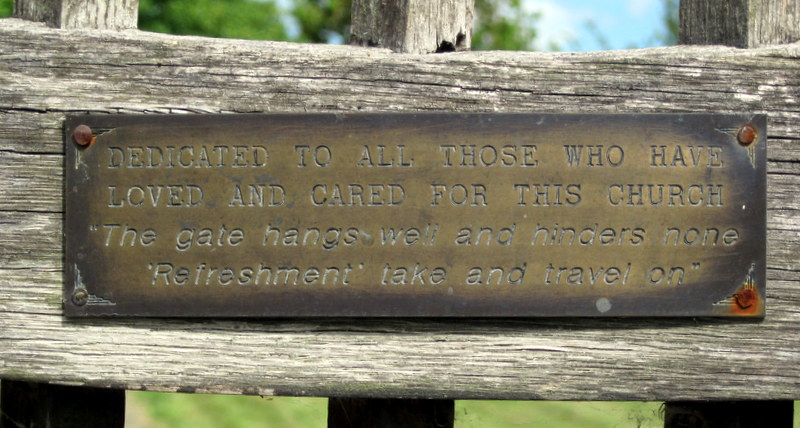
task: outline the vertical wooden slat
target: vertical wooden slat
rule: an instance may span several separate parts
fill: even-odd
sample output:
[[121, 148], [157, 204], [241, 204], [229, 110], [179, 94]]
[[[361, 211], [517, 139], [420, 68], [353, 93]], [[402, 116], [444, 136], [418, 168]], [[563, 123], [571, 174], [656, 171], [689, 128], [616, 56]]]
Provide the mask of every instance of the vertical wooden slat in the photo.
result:
[[749, 48], [772, 44], [790, 43], [800, 39], [800, 0], [682, 0], [680, 6], [680, 30], [679, 43], [684, 44], [722, 44], [732, 46]]
[[403, 428], [407, 427], [424, 428], [452, 428], [454, 423], [454, 400], [392, 399], [331, 398], [328, 407], [328, 428], [369, 428], [373, 427], [392, 428]]
[[[0, 384], [0, 428], [13, 427], [124, 427], [125, 394], [124, 390], [117, 390], [66, 386], [4, 380]], [[136, 28], [138, 19], [138, 0], [15, 0], [14, 5], [14, 17], [45, 23], [49, 26], [59, 28], [102, 29], [121, 29]]]
[[124, 427], [125, 402], [125, 390], [79, 387], [4, 380], [0, 384], [0, 428], [46, 427], [83, 428], [99, 427], [120, 428]]
[[472, 25], [474, 10], [474, 0], [353, 0], [350, 42], [355, 45], [386, 47], [398, 52], [417, 53], [445, 52], [469, 49], [472, 33]]
[[[680, 15], [679, 44], [719, 44], [747, 48], [773, 44], [788, 43], [800, 40], [800, 0], [680, 0]], [[665, 428], [701, 427], [791, 427], [793, 423], [793, 401], [733, 401], [717, 402], [684, 401], [665, 403]]]
[[29, 20], [46, 23], [52, 27], [61, 28], [110, 29], [114, 30], [136, 28], [138, 19], [138, 6], [139, 0], [15, 0], [14, 16]]
[[15, 0], [14, 5], [14, 16], [20, 18], [38, 22], [43, 22], [53, 27], [58, 27], [60, 20], [61, 0]]

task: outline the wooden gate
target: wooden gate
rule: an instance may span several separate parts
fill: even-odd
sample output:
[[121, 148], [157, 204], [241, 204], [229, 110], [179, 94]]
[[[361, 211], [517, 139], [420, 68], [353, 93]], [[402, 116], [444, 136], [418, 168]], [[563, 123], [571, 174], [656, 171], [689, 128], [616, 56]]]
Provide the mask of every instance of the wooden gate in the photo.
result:
[[[0, 19], [0, 372], [4, 426], [32, 426], [46, 419], [102, 426], [121, 425], [124, 390], [331, 397], [331, 426], [339, 424], [337, 408], [361, 409], [362, 414], [393, 418], [404, 412], [433, 426], [452, 424], [452, 399], [667, 401], [667, 425], [710, 417], [752, 421], [770, 413], [791, 421], [792, 402], [800, 396], [800, 135], [800, 0], [684, 0], [681, 5], [681, 47], [584, 53], [468, 52], [472, 6], [468, 0], [439, 0], [440, 9], [423, 0], [399, 1], [391, 5], [378, 0], [354, 0], [353, 28], [356, 42], [384, 47], [332, 46], [183, 37], [137, 31], [137, 0], [16, 0], [16, 18]], [[712, 319], [480, 319], [476, 320], [354, 319], [274, 320], [68, 319], [63, 316], [64, 121], [67, 114], [169, 113], [176, 114], [279, 112], [377, 112], [381, 111], [609, 113], [747, 112], [768, 114], [768, 200], [767, 311], [764, 321], [747, 322]], [[378, 416], [378, 402], [390, 416]]]

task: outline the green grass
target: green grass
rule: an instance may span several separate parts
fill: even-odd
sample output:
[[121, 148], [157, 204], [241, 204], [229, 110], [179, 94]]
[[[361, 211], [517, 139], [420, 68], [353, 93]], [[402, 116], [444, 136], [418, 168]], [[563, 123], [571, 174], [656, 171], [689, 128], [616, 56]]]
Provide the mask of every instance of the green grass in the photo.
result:
[[193, 394], [181, 394], [146, 392], [128, 392], [128, 407], [144, 411], [150, 419], [140, 426], [145, 427], [194, 428], [281, 427], [290, 428], [325, 427], [327, 422], [327, 399], [323, 398], [266, 397]]
[[[327, 427], [327, 398], [264, 397], [161, 393], [147, 392], [128, 392], [128, 411], [141, 413], [135, 428], [244, 428], [259, 427], [302, 428]], [[660, 402], [570, 402], [522, 401], [481, 401], [464, 400], [455, 402], [455, 428], [498, 428], [539, 426], [543, 427], [564, 428], [663, 427]], [[800, 402], [795, 401], [794, 427], [800, 428]]]
[[[327, 403], [326, 398], [252, 397], [192, 394], [175, 394], [144, 392], [128, 392], [128, 406], [145, 412], [151, 420], [141, 426], [158, 428], [163, 427], [221, 428], [268, 427], [326, 427]], [[660, 403], [618, 402], [554, 402], [520, 401], [456, 401], [455, 416], [455, 428], [548, 426], [556, 428], [625, 427], [663, 427], [663, 419], [660, 415]]]
[[663, 418], [660, 412], [661, 403], [619, 402], [557, 402], [535, 401], [456, 401], [455, 428], [501, 427], [573, 427], [577, 428], [602, 427], [663, 427]]

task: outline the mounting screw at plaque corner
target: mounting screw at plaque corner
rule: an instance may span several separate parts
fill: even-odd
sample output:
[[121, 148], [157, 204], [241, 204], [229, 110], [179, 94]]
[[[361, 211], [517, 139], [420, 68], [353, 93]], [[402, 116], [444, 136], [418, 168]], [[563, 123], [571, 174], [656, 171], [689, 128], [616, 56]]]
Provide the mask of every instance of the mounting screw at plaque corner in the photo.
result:
[[76, 127], [73, 131], [72, 135], [73, 139], [77, 144], [81, 146], [88, 147], [95, 141], [96, 137], [93, 133], [92, 129], [88, 125], [82, 124]]
[[74, 292], [71, 299], [73, 303], [77, 306], [84, 306], [88, 302], [89, 296], [86, 290], [80, 289]]
[[752, 124], [746, 124], [739, 128], [737, 135], [737, 139], [740, 144], [744, 146], [747, 146], [753, 143], [758, 137], [758, 133], [756, 129]]

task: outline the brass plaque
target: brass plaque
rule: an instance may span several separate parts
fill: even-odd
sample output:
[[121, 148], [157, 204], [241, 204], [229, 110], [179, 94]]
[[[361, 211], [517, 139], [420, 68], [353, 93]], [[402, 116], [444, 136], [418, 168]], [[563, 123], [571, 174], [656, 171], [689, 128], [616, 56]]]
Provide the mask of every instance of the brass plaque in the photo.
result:
[[766, 116], [743, 114], [575, 115], [533, 114], [453, 114], [337, 114], [74, 116], [66, 121], [66, 276], [64, 304], [66, 316], [239, 317], [387, 317], [692, 316], [764, 317], [765, 309]]

